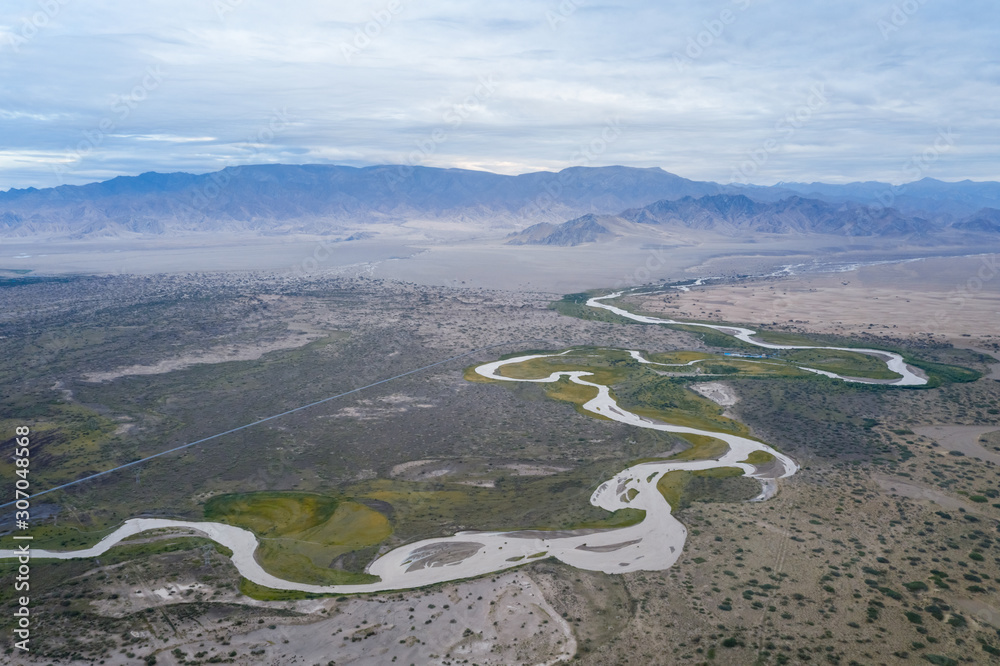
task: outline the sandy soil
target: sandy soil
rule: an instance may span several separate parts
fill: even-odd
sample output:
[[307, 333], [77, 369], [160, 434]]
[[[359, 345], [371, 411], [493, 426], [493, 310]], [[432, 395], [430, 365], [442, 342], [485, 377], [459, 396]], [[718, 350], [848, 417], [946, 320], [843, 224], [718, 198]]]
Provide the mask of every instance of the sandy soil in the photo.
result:
[[521, 463], [515, 462], [484, 467], [481, 461], [473, 460], [432, 460], [411, 461], [395, 465], [390, 472], [391, 477], [417, 481], [436, 479], [446, 476], [453, 477], [454, 482], [477, 487], [495, 487], [496, 477], [504, 475], [511, 476], [546, 476], [568, 471], [570, 467]]
[[397, 477], [414, 468], [417, 468], [431, 463], [438, 462], [435, 460], [418, 460], [414, 461], [410, 461], [396, 465], [392, 469], [390, 473], [390, 477]]
[[263, 333], [254, 327], [262, 326], [267, 320], [263, 318], [244, 321], [242, 330], [236, 333], [237, 338], [202, 349], [187, 350], [173, 357], [161, 358], [153, 362], [120, 367], [112, 370], [87, 373], [80, 378], [87, 382], [108, 382], [122, 377], [163, 374], [201, 364], [212, 364], [236, 361], [254, 361], [271, 352], [298, 348], [330, 335], [346, 335], [336, 331], [335, 327], [327, 325], [317, 325], [313, 318], [298, 311], [298, 300], [264, 295], [256, 298], [270, 309], [270, 321], [279, 321], [286, 329], [278, 333]]
[[[1000, 352], [997, 351], [964, 344], [960, 341], [956, 341], [954, 346], [970, 349], [973, 351], [996, 358], [998, 362], [990, 366], [988, 371], [983, 378], [1000, 381]], [[992, 336], [998, 341], [1000, 341], [1000, 334]]]
[[306, 236], [260, 237], [207, 235], [165, 239], [110, 239], [78, 241], [19, 240], [5, 239], [0, 252], [0, 260], [5, 267], [31, 270], [44, 275], [87, 274], [131, 274], [184, 273], [194, 271], [240, 271], [253, 270], [284, 271], [341, 271], [345, 274], [369, 274], [376, 264], [399, 257], [408, 257], [420, 252], [402, 237], [330, 244], [327, 238]]
[[[445, 586], [401, 597], [353, 598], [339, 602], [332, 598], [295, 602], [259, 602], [231, 592], [213, 596], [213, 600], [258, 607], [265, 615], [268, 608], [293, 610], [309, 616], [293, 618], [278, 616], [247, 627], [224, 627], [227, 642], [223, 647], [215, 637], [181, 630], [164, 643], [155, 642], [157, 663], [172, 666], [181, 663], [171, 652], [178, 648], [190, 656], [201, 651], [224, 656], [229, 650], [253, 654], [260, 664], [351, 664], [355, 665], [410, 664], [431, 664], [449, 660], [487, 665], [524, 664], [554, 664], [568, 659], [577, 649], [569, 624], [549, 605], [534, 580], [522, 572]], [[213, 589], [195, 583], [150, 581], [145, 585], [111, 590], [119, 595], [116, 599], [96, 601], [103, 615], [121, 616], [143, 609], [191, 601], [192, 594], [185, 595], [186, 589], [212, 597]], [[112, 665], [137, 663], [118, 653], [105, 663]]]
[[691, 385], [692, 390], [720, 405], [727, 407], [735, 405], [740, 400], [732, 388], [726, 384], [719, 382], [709, 382], [707, 383], [696, 383]]
[[105, 372], [88, 373], [82, 376], [84, 382], [105, 382], [124, 377], [162, 374], [183, 369], [200, 364], [211, 364], [235, 361], [246, 361], [257, 360], [267, 353], [274, 351], [299, 348], [324, 336], [317, 333], [294, 332], [287, 337], [267, 342], [254, 343], [236, 346], [228, 345], [209, 349], [202, 352], [191, 353], [160, 361], [154, 364], [128, 366]]
[[795, 324], [809, 331], [844, 334], [863, 332], [890, 333], [900, 336], [915, 336], [930, 333], [961, 340], [963, 336], [995, 336], [1000, 318], [1000, 275], [995, 254], [976, 257], [936, 258], [910, 262], [869, 266], [846, 272], [806, 274], [697, 288], [687, 292], [678, 291], [646, 297], [641, 301], [642, 309], [682, 318], [708, 319], [759, 324]]
[[998, 430], [997, 425], [984, 426], [937, 425], [912, 428], [919, 435], [931, 438], [937, 442], [947, 451], [955, 450], [978, 459], [1000, 465], [1000, 454], [992, 452], [983, 447], [979, 440], [984, 434]]
[[381, 398], [376, 400], [360, 399], [356, 400], [356, 406], [345, 407], [331, 415], [318, 418], [353, 418], [359, 420], [381, 420], [391, 415], [405, 413], [412, 408], [431, 408], [435, 405], [425, 402], [417, 402], [416, 398], [405, 396], [395, 395]]
[[546, 476], [556, 474], [561, 472], [568, 471], [569, 468], [543, 465], [531, 465], [525, 464], [514, 463], [501, 466], [514, 474], [520, 476]]
[[952, 510], [964, 509], [968, 513], [981, 514], [983, 509], [971, 503], [965, 502], [929, 487], [910, 481], [901, 481], [896, 478], [876, 475], [874, 479], [883, 490], [890, 494], [918, 500], [925, 500], [933, 503], [945, 509]]

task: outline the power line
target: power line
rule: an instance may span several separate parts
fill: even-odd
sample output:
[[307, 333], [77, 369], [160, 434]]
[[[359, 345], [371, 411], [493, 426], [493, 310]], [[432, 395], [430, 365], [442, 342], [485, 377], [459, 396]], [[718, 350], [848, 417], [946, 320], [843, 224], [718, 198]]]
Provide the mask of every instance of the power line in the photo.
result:
[[[32, 499], [49, 493], [69, 487], [127, 468], [182, 450], [292, 414], [301, 411], [383, 384], [474, 354], [509, 344], [517, 344], [530, 341], [517, 341], [500, 343], [483, 348], [472, 350], [377, 382], [300, 406], [286, 411], [179, 446], [100, 472], [79, 479], [30, 495], [27, 499]], [[0, 504], [0, 509], [13, 505], [15, 501]]]

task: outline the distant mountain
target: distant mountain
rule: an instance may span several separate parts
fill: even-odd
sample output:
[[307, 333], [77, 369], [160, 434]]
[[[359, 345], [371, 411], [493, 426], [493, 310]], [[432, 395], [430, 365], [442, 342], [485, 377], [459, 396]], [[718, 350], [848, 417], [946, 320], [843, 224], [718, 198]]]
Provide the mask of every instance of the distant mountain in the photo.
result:
[[600, 216], [589, 214], [558, 225], [547, 223], [540, 223], [532, 226], [522, 232], [511, 235], [508, 244], [517, 245], [530, 244], [572, 246], [609, 239], [619, 235], [611, 231], [600, 222], [605, 221], [614, 222], [615, 218], [610, 216]]
[[[886, 207], [894, 207], [902, 213], [910, 215], [965, 217], [984, 207], [1000, 208], [1000, 182], [976, 182], [968, 180], [952, 183], [930, 178], [924, 178], [901, 186], [875, 181], [842, 184], [804, 183], [780, 183], [770, 188], [752, 188], [745, 192], [753, 198], [765, 198], [776, 195], [782, 198], [788, 193], [795, 193], [801, 196], [831, 202], [854, 202], [866, 205], [879, 204]], [[762, 195], [761, 189], [772, 191], [771, 195]]]
[[1000, 210], [992, 208], [984, 208], [971, 216], [954, 224], [954, 228], [966, 231], [977, 232], [996, 233], [1000, 233]]
[[[672, 231], [695, 230], [730, 236], [761, 234], [822, 234], [853, 237], [901, 237], [934, 235], [950, 227], [942, 221], [904, 215], [892, 208], [879, 209], [852, 203], [836, 204], [794, 196], [774, 202], [758, 202], [744, 195], [712, 195], [699, 198], [685, 197], [675, 201], [662, 200], [641, 208], [630, 209], [615, 215], [589, 215], [570, 220], [560, 225], [546, 223], [535, 225], [509, 237], [508, 244], [578, 245], [584, 243], [607, 240], [619, 236], [644, 234], [643, 226], [652, 231]], [[949, 226], [954, 229], [971, 232], [1000, 232], [1000, 210], [985, 209], [978, 214]]]
[[558, 221], [588, 213], [610, 213], [662, 199], [699, 196], [717, 191], [717, 185], [688, 180], [657, 168], [639, 169], [622, 167], [576, 168], [511, 176], [469, 170], [395, 166], [360, 168], [319, 165], [266, 165], [229, 168], [206, 175], [149, 173], [81, 186], [12, 190], [0, 193], [0, 235], [90, 237], [101, 236], [181, 234], [199, 232], [248, 233], [330, 233], [339, 226], [443, 219], [481, 224], [483, 228], [519, 229], [540, 221]]
[[[991, 231], [990, 210], [1000, 209], [1000, 183], [946, 183], [929, 178], [897, 188], [880, 182], [839, 185], [786, 183], [771, 187], [724, 185], [687, 179], [656, 168], [586, 167], [509, 176], [479, 171], [386, 165], [363, 168], [329, 165], [259, 165], [228, 168], [211, 174], [149, 173], [85, 185], [0, 191], [0, 236], [53, 238], [156, 237], [210, 233], [268, 235], [299, 233], [340, 235], [367, 233], [370, 225], [441, 221], [458, 222], [481, 232], [514, 231], [541, 224], [512, 242], [551, 242], [559, 244], [600, 241], [620, 232], [610, 228], [623, 222], [714, 231], [730, 234], [753, 230], [774, 233], [824, 233], [854, 235], [906, 235], [950, 226], [968, 231]], [[560, 227], [567, 220], [574, 220], [574, 227]]]

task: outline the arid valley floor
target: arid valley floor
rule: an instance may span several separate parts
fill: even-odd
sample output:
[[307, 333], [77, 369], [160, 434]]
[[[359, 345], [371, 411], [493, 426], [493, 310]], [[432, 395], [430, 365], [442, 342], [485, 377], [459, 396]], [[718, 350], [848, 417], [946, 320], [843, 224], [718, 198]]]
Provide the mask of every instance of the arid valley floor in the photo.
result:
[[[711, 356], [705, 371], [655, 373], [611, 359], [606, 370], [644, 371], [612, 386], [621, 406], [741, 428], [801, 465], [766, 502], [751, 502], [761, 484], [740, 476], [689, 475], [662, 489], [688, 533], [682, 556], [669, 570], [613, 574], [584, 570], [544, 557], [502, 573], [394, 593], [315, 595], [266, 589], [240, 578], [225, 549], [196, 533], [173, 531], [140, 534], [98, 558], [33, 562], [33, 600], [38, 639], [26, 664], [374, 664], [705, 663], [816, 664], [989, 663], [1000, 656], [1000, 285], [995, 255], [945, 257], [817, 271], [793, 270], [753, 279], [759, 257], [722, 264], [706, 252], [699, 265], [673, 270], [674, 284], [727, 273], [700, 287], [660, 285], [618, 299], [634, 312], [680, 319], [741, 324], [823, 346], [860, 346], [899, 352], [932, 379], [925, 388], [853, 384], [804, 372], [759, 373], [723, 354], [748, 352], [727, 337], [683, 327], [638, 324], [589, 308], [542, 277], [538, 291], [473, 285], [436, 286], [379, 277], [378, 270], [292, 276], [258, 272], [3, 278], [0, 321], [4, 433], [29, 422], [36, 441], [33, 484], [47, 488], [477, 349], [470, 355], [35, 500], [35, 547], [68, 550], [90, 547], [128, 518], [145, 517], [222, 521], [249, 529], [262, 541], [256, 560], [279, 578], [317, 584], [367, 583], [366, 564], [399, 545], [464, 531], [606, 529], [636, 521], [629, 509], [611, 514], [589, 503], [596, 487], [634, 462], [685, 454], [700, 442], [587, 415], [572, 387], [470, 380], [470, 368], [508, 356], [576, 349], [612, 349]], [[0, 561], [0, 605], [13, 609], [12, 564]], [[0, 476], [12, 479], [12, 465], [4, 460]]]

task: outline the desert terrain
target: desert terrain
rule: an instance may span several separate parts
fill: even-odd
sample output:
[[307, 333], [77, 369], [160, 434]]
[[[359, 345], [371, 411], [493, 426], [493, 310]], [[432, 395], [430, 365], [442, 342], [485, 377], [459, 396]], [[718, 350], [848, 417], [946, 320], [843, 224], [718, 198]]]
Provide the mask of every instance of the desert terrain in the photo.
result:
[[[652, 409], [718, 423], [735, 422], [801, 467], [777, 483], [768, 501], [751, 502], [762, 490], [755, 480], [692, 475], [658, 486], [688, 534], [679, 559], [668, 569], [614, 574], [583, 570], [544, 556], [506, 573], [408, 591], [320, 596], [264, 588], [238, 576], [225, 549], [196, 536], [137, 537], [94, 560], [37, 561], [36, 611], [46, 627], [32, 663], [386, 663], [550, 663], [573, 654], [579, 663], [703, 663], [722, 658], [738, 663], [897, 663], [926, 656], [935, 663], [980, 662], [998, 650], [997, 549], [1000, 387], [991, 358], [974, 350], [994, 350], [991, 281], [966, 304], [974, 313], [930, 336], [918, 324], [930, 302], [947, 304], [951, 289], [983, 259], [969, 258], [951, 273], [930, 261], [870, 266], [844, 272], [728, 281], [620, 299], [633, 311], [746, 325], [831, 347], [845, 344], [896, 351], [928, 372], [929, 387], [866, 386], [724, 358], [733, 340], [684, 327], [636, 324], [552, 292], [430, 286], [364, 277], [217, 272], [183, 276], [61, 276], [12, 284], [4, 288], [3, 354], [18, 361], [5, 369], [5, 425], [30, 413], [41, 446], [39, 484], [52, 485], [475, 349], [502, 345], [403, 379], [37, 500], [39, 548], [86, 548], [132, 517], [222, 521], [251, 530], [262, 540], [256, 562], [276, 576], [312, 584], [365, 583], [370, 560], [400, 545], [470, 530], [609, 528], [635, 520], [626, 510], [609, 513], [589, 503], [597, 486], [632, 464], [691, 450], [691, 443], [673, 434], [588, 416], [568, 387], [467, 380], [471, 369], [500, 358], [569, 348], [632, 349], [645, 360], [688, 367], [659, 368], [622, 356], [646, 378], [614, 383], [615, 398], [625, 409]], [[860, 316], [862, 275], [907, 270], [924, 277], [918, 290], [900, 276], [891, 320]], [[763, 309], [773, 286], [798, 297], [795, 313], [749, 316], [736, 296], [750, 291]], [[806, 309], [828, 306], [838, 285], [843, 288], [844, 312], [829, 323]], [[684, 354], [713, 359], [693, 366]], [[836, 369], [840, 358], [816, 359]]]
[[[862, 266], [850, 271], [838, 266], [836, 272], [806, 272], [815, 269], [811, 262], [789, 268], [791, 273], [759, 280], [733, 280], [689, 291], [674, 290], [662, 295], [646, 297], [641, 300], [643, 309], [683, 318], [755, 323], [829, 334], [868, 334], [913, 337], [934, 336], [959, 344], [981, 343], [991, 347], [1000, 337], [996, 329], [1000, 316], [1000, 264], [995, 253], [970, 256], [940, 257]], [[728, 262], [713, 261], [693, 269], [710, 275], [729, 266]]]

